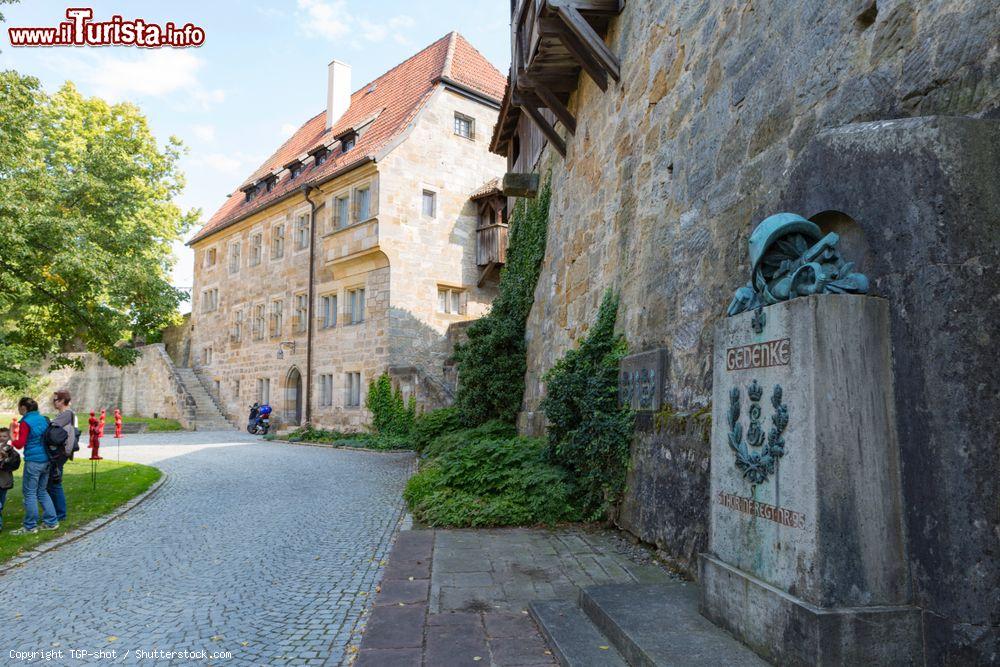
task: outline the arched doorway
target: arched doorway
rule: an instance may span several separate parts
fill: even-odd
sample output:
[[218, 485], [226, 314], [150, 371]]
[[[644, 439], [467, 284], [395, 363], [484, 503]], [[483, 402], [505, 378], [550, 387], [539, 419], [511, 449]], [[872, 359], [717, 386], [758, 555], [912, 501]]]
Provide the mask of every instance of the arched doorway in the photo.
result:
[[285, 379], [284, 397], [285, 401], [283, 418], [286, 424], [295, 425], [300, 425], [302, 416], [302, 377], [297, 367], [292, 367], [288, 373]]

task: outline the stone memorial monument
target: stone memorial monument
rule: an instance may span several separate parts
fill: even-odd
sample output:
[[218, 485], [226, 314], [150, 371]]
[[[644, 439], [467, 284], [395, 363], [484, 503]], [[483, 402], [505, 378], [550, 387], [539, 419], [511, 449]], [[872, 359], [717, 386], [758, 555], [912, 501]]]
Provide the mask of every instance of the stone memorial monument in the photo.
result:
[[888, 303], [867, 295], [868, 280], [839, 255], [837, 234], [823, 234], [817, 225], [797, 215], [782, 212], [761, 222], [750, 237], [751, 281], [738, 292], [715, 333], [709, 548], [700, 558], [701, 613], [742, 640], [762, 656], [781, 664], [913, 664], [922, 662], [921, 614], [912, 601], [901, 502], [899, 451], [895, 428]]

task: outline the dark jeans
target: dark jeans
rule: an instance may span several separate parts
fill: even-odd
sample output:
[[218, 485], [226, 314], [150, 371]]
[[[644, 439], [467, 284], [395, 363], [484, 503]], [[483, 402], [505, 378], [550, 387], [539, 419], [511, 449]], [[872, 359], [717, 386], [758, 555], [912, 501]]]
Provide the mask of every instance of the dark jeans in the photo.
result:
[[2, 511], [6, 501], [7, 489], [0, 489], [0, 529], [2, 529]]
[[66, 517], [67, 509], [65, 496], [62, 483], [62, 474], [65, 461], [55, 464], [49, 464], [53, 467], [58, 469], [58, 481], [53, 481], [53, 475], [50, 473], [47, 489], [53, 503], [58, 521], [63, 521]]

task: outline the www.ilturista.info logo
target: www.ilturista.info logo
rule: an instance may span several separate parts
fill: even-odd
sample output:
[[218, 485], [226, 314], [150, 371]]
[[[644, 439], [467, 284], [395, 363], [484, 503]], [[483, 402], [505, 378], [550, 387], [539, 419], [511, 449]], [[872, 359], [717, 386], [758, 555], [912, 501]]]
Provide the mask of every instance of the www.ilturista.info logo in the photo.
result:
[[171, 21], [162, 25], [139, 19], [127, 20], [119, 15], [114, 15], [107, 21], [92, 21], [94, 11], [90, 8], [68, 8], [65, 14], [68, 21], [61, 22], [55, 27], [9, 27], [8, 31], [11, 45], [15, 47], [94, 46], [120, 45], [153, 48], [168, 47], [181, 48], [201, 46], [205, 40], [205, 30], [188, 22], [181, 27]]

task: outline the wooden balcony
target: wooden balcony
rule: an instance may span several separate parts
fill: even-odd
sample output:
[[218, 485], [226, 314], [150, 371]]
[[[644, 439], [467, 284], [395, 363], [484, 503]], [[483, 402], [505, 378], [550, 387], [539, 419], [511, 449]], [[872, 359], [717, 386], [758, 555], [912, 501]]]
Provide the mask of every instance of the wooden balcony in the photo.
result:
[[478, 282], [480, 288], [490, 276], [498, 273], [500, 268], [505, 264], [508, 238], [507, 200], [500, 188], [498, 179], [492, 179], [471, 195], [478, 208], [478, 223], [476, 233], [476, 250], [477, 266], [482, 269]]
[[480, 268], [494, 263], [502, 265], [506, 260], [506, 252], [508, 240], [508, 224], [493, 224], [477, 229], [477, 264]]
[[512, 17], [512, 59], [510, 81], [510, 102], [526, 113], [560, 154], [565, 155], [565, 142], [541, 111], [545, 107], [572, 136], [576, 130], [576, 119], [567, 107], [569, 96], [577, 88], [580, 72], [584, 72], [603, 90], [607, 90], [609, 79], [620, 80], [620, 61], [602, 40], [611, 19], [622, 11], [624, 0], [519, 0]]

